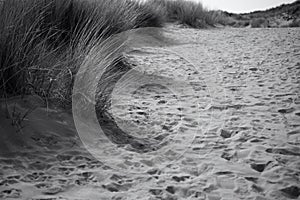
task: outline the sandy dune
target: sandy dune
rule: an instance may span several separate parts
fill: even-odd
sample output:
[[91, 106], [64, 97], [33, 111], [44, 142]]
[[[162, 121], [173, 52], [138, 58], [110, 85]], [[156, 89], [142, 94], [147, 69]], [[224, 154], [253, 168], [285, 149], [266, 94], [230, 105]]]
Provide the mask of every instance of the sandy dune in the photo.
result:
[[[103, 148], [105, 160], [97, 161], [83, 146], [78, 136], [73, 122], [72, 113], [53, 107], [45, 107], [44, 102], [37, 97], [30, 97], [9, 99], [7, 103], [11, 116], [32, 110], [20, 124], [17, 120], [13, 126], [6, 112], [1, 112], [0, 121], [0, 198], [31, 199], [154, 199], [186, 199], [229, 200], [234, 199], [269, 200], [299, 199], [300, 191], [300, 134], [300, 29], [221, 29], [205, 30], [185, 29], [172, 26], [163, 29], [164, 39], [150, 33], [138, 32], [130, 42], [131, 48], [125, 55], [127, 62], [131, 64], [139, 75], [122, 79], [113, 94], [112, 105], [109, 111], [116, 121], [119, 127], [135, 136], [148, 140], [153, 138], [163, 146], [151, 152], [143, 153], [134, 152], [130, 147], [114, 147], [120, 153], [114, 153]], [[3, 100], [1, 110], [5, 111], [5, 104]]]

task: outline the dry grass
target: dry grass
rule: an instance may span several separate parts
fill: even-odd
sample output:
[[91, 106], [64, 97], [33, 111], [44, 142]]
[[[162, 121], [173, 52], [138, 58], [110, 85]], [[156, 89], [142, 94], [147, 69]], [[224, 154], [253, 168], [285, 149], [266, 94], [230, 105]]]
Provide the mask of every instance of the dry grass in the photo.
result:
[[70, 98], [74, 76], [85, 56], [94, 45], [101, 45], [101, 41], [115, 34], [131, 29], [140, 27], [161, 26], [164, 22], [164, 18], [160, 11], [151, 6], [127, 0], [112, 0], [108, 1], [104, 0], [5, 0], [0, 2], [0, 91], [1, 97], [24, 94], [37, 94], [47, 99], [59, 99], [63, 104], [70, 103]]
[[173, 21], [183, 24], [196, 28], [204, 28], [213, 26], [221, 20], [220, 12], [216, 11], [210, 11], [203, 7], [203, 5], [199, 2], [190, 1], [186, 0], [149, 0], [145, 3], [165, 10], [166, 16], [168, 21], [175, 22]]

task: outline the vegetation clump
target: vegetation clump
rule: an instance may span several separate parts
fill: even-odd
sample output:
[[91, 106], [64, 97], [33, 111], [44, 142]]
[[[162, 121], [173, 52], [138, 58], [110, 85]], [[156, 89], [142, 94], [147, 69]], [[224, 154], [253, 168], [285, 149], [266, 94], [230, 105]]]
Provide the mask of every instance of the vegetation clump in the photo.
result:
[[83, 59], [93, 45], [100, 45], [102, 41], [116, 34], [124, 31], [141, 27], [159, 27], [163, 25], [164, 21], [164, 17], [162, 13], [154, 7], [136, 1], [120, 0], [21, 0], [5, 0], [0, 2], [0, 90], [1, 98], [8, 96], [34, 93], [42, 96], [46, 98], [57, 98], [61, 100], [65, 103], [70, 101], [70, 98], [74, 76]]
[[195, 28], [203, 28], [212, 27], [217, 23], [222, 23], [222, 19], [221, 12], [219, 11], [210, 11], [207, 9], [203, 7], [202, 3], [186, 0], [149, 0], [145, 3], [161, 9], [166, 13], [166, 20], [170, 22], [177, 22]]

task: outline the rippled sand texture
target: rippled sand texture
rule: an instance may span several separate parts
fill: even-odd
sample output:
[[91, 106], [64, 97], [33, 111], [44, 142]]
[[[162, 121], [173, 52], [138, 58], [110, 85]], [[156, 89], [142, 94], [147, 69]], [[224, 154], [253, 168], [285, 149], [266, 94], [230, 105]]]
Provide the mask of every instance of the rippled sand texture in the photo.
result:
[[[148, 77], [166, 77], [166, 86], [161, 86], [162, 79], [155, 84], [151, 82], [138, 88], [131, 94], [121, 91], [112, 101], [111, 113], [121, 128], [138, 137], [165, 142], [165, 156], [183, 153], [181, 157], [171, 158], [169, 163], [157, 160], [154, 151], [145, 159], [137, 159], [137, 153], [125, 148], [121, 151], [127, 154], [114, 155], [113, 159], [124, 159], [123, 171], [96, 160], [86, 151], [77, 137], [70, 113], [54, 109], [47, 112], [42, 106], [34, 110], [29, 116], [21, 133], [14, 133], [9, 120], [1, 119], [0, 132], [11, 132], [11, 136], [1, 136], [1, 140], [7, 142], [0, 146], [2, 152], [0, 160], [0, 197], [4, 199], [9, 197], [20, 199], [183, 199], [229, 200], [234, 199], [269, 200], [299, 199], [300, 191], [300, 76], [300, 29], [230, 29], [198, 30], [167, 27], [165, 35], [174, 41], [173, 45], [159, 44], [135, 47], [125, 55], [128, 61], [146, 82]], [[17, 101], [19, 111], [24, 113], [30, 104]], [[139, 79], [128, 79], [134, 82], [131, 87], [139, 85]], [[6, 152], [3, 145], [11, 145], [15, 145]], [[175, 91], [170, 89], [172, 84], [176, 86]], [[11, 100], [10, 106], [14, 105], [15, 100]], [[19, 142], [18, 135], [23, 134]], [[132, 173], [137, 171], [146, 173]]]

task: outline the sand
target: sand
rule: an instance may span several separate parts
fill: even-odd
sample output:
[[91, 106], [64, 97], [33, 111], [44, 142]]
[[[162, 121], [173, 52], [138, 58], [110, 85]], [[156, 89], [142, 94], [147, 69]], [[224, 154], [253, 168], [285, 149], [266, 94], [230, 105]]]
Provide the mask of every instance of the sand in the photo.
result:
[[[300, 29], [223, 29], [199, 30], [169, 26], [163, 29], [164, 39], [160, 38], [148, 29], [133, 34], [129, 44], [130, 48], [124, 55], [129, 63], [133, 66], [136, 79], [125, 77], [119, 82], [112, 96], [112, 104], [108, 112], [114, 117], [120, 129], [147, 140], [153, 139], [162, 145], [152, 151], [144, 153], [135, 152], [133, 147], [103, 144], [103, 160], [99, 161], [90, 154], [79, 139], [73, 120], [72, 113], [52, 106], [46, 107], [42, 99], [34, 96], [30, 97], [8, 99], [7, 104], [10, 115], [14, 120], [7, 118], [5, 101], [1, 101], [0, 132], [0, 199], [144, 199], [188, 199], [229, 200], [234, 199], [269, 200], [299, 199], [300, 149], [300, 61]], [[19, 121], [17, 115], [25, 113], [30, 110], [23, 120]], [[128, 90], [133, 92], [128, 96]], [[118, 151], [113, 152], [110, 148]]]

